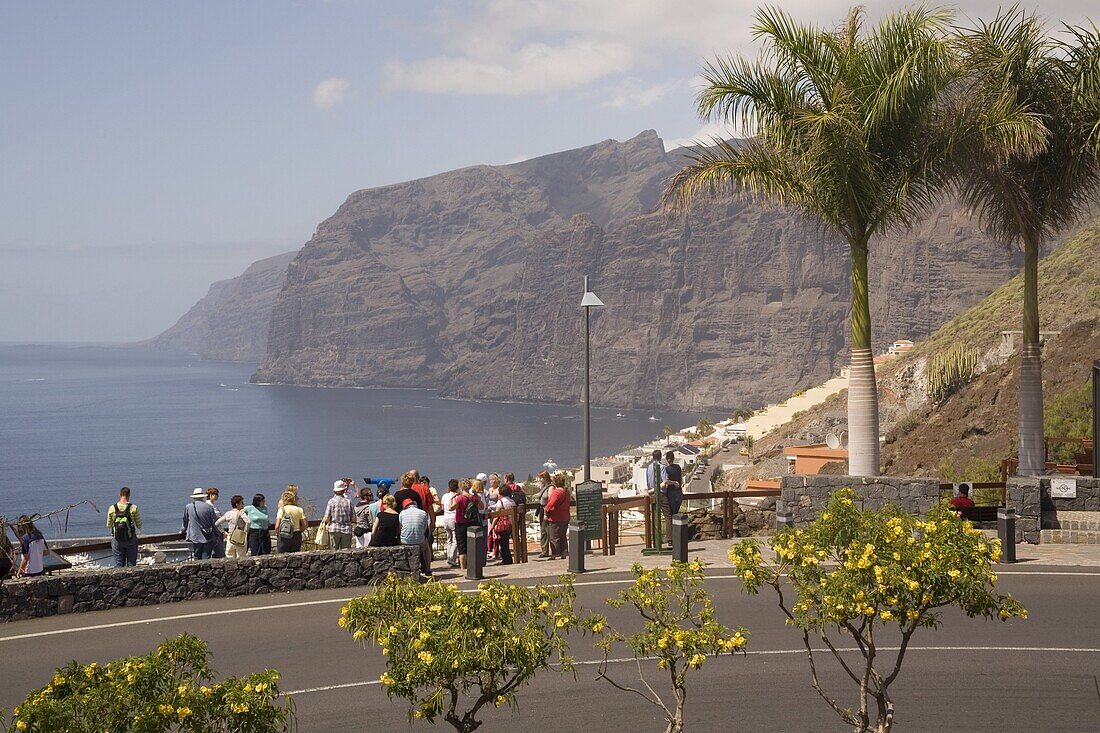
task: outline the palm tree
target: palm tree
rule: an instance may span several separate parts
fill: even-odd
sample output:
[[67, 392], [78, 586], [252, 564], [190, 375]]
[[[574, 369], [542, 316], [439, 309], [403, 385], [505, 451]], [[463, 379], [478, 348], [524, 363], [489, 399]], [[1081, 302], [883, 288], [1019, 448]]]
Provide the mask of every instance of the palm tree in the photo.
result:
[[1022, 336], [1018, 415], [1020, 475], [1035, 475], [1045, 470], [1045, 457], [1038, 295], [1038, 262], [1041, 246], [1078, 219], [1091, 205], [1100, 177], [1094, 145], [1100, 142], [1100, 112], [1097, 71], [1100, 67], [1100, 34], [1095, 27], [1068, 28], [1068, 37], [1060, 40], [1049, 35], [1041, 20], [1014, 7], [999, 13], [996, 18], [960, 32], [960, 44], [968, 78], [973, 82], [970, 100], [981, 107], [1001, 103], [1028, 110], [1043, 126], [1043, 141], [1039, 151], [1005, 155], [976, 146], [969, 150], [960, 171], [961, 196], [989, 233], [1009, 245], [1021, 244], [1024, 250]]
[[894, 228], [904, 227], [932, 202], [946, 181], [937, 163], [943, 154], [942, 135], [937, 134], [937, 100], [958, 71], [949, 32], [950, 14], [920, 7], [889, 16], [873, 28], [865, 29], [863, 11], [854, 7], [835, 31], [798, 24], [778, 9], [759, 9], [753, 31], [765, 48], [758, 61], [722, 57], [706, 66], [698, 104], [702, 117], [736, 123], [756, 136], [740, 142], [718, 140], [689, 154], [690, 163], [671, 180], [664, 199], [671, 205], [685, 207], [700, 193], [711, 194], [731, 189], [802, 211], [845, 240], [851, 253], [851, 364], [848, 401], [851, 474], [879, 474], [878, 400], [872, 352], [868, 289], [868, 260], [872, 240]]

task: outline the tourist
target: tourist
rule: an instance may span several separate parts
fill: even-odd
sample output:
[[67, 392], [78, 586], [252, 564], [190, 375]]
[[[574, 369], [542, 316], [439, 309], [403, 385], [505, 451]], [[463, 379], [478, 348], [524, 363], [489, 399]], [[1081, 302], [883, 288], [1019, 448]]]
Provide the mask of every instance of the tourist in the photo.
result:
[[400, 540], [402, 545], [414, 545], [420, 548], [422, 573], [428, 577], [432, 577], [431, 566], [432, 550], [428, 532], [429, 528], [428, 513], [418, 507], [412, 499], [405, 499], [399, 516]]
[[287, 493], [290, 493], [293, 498], [296, 505], [299, 503], [299, 486], [295, 484], [287, 484], [283, 494], [277, 504], [277, 508], [281, 508], [285, 502], [285, 497]]
[[395, 499], [393, 495], [385, 494], [380, 501], [380, 510], [372, 527], [370, 547], [396, 546], [400, 544], [400, 522], [398, 514], [395, 508]]
[[47, 547], [44, 537], [29, 516], [23, 514], [17, 521], [16, 531], [21, 545], [22, 559], [18, 573], [19, 577], [36, 577], [44, 574], [44, 557], [47, 551]]
[[298, 500], [296, 494], [288, 490], [283, 493], [280, 507], [277, 512], [275, 525], [277, 534], [277, 553], [293, 553], [301, 550], [303, 534], [308, 525], [303, 509], [296, 504]]
[[647, 487], [657, 503], [664, 534], [663, 542], [671, 543], [671, 515], [668, 498], [664, 490], [664, 483], [666, 478], [660, 449], [655, 449], [652, 454], [652, 459], [646, 470]]
[[355, 523], [355, 514], [350, 501], [346, 496], [349, 486], [348, 479], [333, 482], [333, 496], [328, 501], [324, 515], [321, 521], [328, 529], [330, 548], [335, 550], [352, 549], [352, 530]]
[[550, 473], [544, 470], [537, 475], [538, 483], [538, 491], [536, 499], [535, 513], [540, 525], [540, 555], [535, 559], [549, 559], [550, 555], [549, 544], [549, 525], [546, 515], [546, 506], [552, 483]]
[[486, 494], [486, 500], [488, 511], [495, 511], [498, 502], [500, 497], [501, 480], [499, 474], [494, 472], [489, 476]]
[[[455, 526], [457, 550], [460, 567], [464, 569], [467, 567], [468, 536], [468, 528], [481, 525], [481, 498], [472, 492], [474, 482], [468, 479], [463, 479], [459, 484], [460, 491], [459, 495], [455, 500]], [[474, 548], [476, 553], [479, 548]]]
[[675, 454], [669, 450], [665, 455], [666, 464], [664, 468], [665, 478], [664, 484], [669, 510], [669, 540], [671, 543], [671, 516], [679, 513], [683, 500], [683, 474], [682, 467], [675, 460]]
[[513, 500], [516, 504], [521, 506], [526, 505], [527, 501], [526, 494], [522, 485], [516, 483], [514, 473], [508, 471], [504, 476], [504, 484], [509, 487], [512, 493], [511, 495]]
[[121, 487], [119, 494], [118, 502], [109, 507], [107, 515], [107, 527], [111, 533], [111, 541], [114, 563], [115, 567], [136, 566], [138, 553], [137, 530], [141, 528], [142, 521], [136, 505], [130, 502], [131, 490], [127, 487]]
[[497, 506], [497, 511], [505, 511], [509, 513], [495, 518], [493, 526], [494, 531], [497, 536], [497, 547], [502, 566], [514, 564], [511, 549], [511, 540], [514, 526], [512, 510], [517, 506], [512, 496], [512, 488], [506, 484], [499, 488], [500, 499]]
[[413, 488], [417, 478], [411, 471], [404, 473], [401, 479], [401, 488], [393, 494], [395, 502], [395, 506], [403, 506], [406, 499], [413, 499], [419, 508], [423, 508], [421, 496], [418, 491]]
[[0, 524], [0, 582], [11, 576], [14, 568], [14, 563], [15, 553], [14, 546], [8, 535], [6, 525]]
[[954, 496], [949, 502], [950, 506], [961, 514], [963, 510], [971, 509], [975, 507], [975, 502], [969, 496], [969, 486], [964, 483], [958, 485], [958, 495]]
[[219, 529], [224, 527], [225, 547], [225, 556], [234, 559], [239, 559], [247, 557], [250, 521], [245, 511], [244, 496], [234, 494], [231, 498], [231, 509], [226, 512], [215, 522]]
[[459, 495], [459, 483], [457, 479], [449, 479], [447, 491], [442, 496], [440, 502], [442, 513], [442, 524], [446, 533], [446, 539], [445, 550], [447, 563], [452, 567], [458, 567], [458, 556], [456, 536], [455, 509], [455, 501]]
[[186, 540], [191, 547], [193, 559], [197, 560], [208, 559], [212, 557], [214, 546], [214, 539], [216, 532], [215, 524], [216, 518], [214, 510], [206, 501], [207, 493], [203, 488], [199, 487], [193, 490], [189, 502], [185, 507], [183, 522], [183, 530]]
[[432, 507], [428, 514], [438, 517], [442, 515], [442, 507], [440, 495], [432, 484], [430, 478], [426, 476], [422, 476], [419, 482], [426, 487], [432, 503]]
[[244, 512], [249, 521], [248, 534], [248, 548], [250, 555], [255, 557], [271, 554], [270, 522], [264, 494], [258, 492], [254, 497], [252, 503], [244, 508]]
[[411, 469], [409, 473], [413, 476], [414, 481], [411, 488], [415, 491], [419, 500], [418, 507], [425, 511], [428, 517], [429, 523], [428, 534], [429, 538], [433, 537], [436, 524], [436, 506], [438, 497], [434, 496], [429, 484], [421, 477], [417, 469]]
[[563, 474], [557, 474], [553, 479], [553, 486], [549, 489], [545, 513], [549, 524], [549, 541], [550, 559], [565, 559], [568, 552], [567, 530], [570, 519], [570, 494], [565, 488], [565, 478]]
[[371, 528], [373, 524], [373, 518], [371, 512], [372, 494], [370, 488], [365, 486], [359, 492], [359, 501], [354, 508], [355, 524], [353, 531], [356, 548], [361, 549], [369, 545]]
[[[224, 558], [226, 553], [224, 534], [217, 525], [217, 521], [215, 521], [214, 547], [211, 557], [217, 559]], [[216, 520], [221, 518], [222, 514], [216, 506], [216, 502], [220, 495], [219, 489], [215, 487], [208, 487], [206, 502], [214, 509]]]
[[369, 510], [371, 515], [370, 526], [373, 527], [374, 521], [382, 510], [382, 500], [385, 496], [390, 495], [390, 485], [377, 484], [378, 486], [378, 491], [377, 498], [369, 506]]

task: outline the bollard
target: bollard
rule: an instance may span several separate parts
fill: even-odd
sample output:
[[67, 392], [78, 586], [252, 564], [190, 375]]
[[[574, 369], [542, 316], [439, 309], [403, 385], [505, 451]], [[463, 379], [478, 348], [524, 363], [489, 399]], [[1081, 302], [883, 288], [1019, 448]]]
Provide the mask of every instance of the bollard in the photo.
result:
[[777, 502], [776, 509], [776, 531], [778, 532], [794, 526], [794, 518], [792, 512], [784, 505], [780, 502]]
[[571, 573], [577, 574], [585, 572], [585, 551], [583, 541], [584, 536], [585, 524], [576, 522], [571, 522], [568, 527], [567, 533], [567, 537], [569, 560], [568, 568]]
[[1001, 543], [1001, 550], [1000, 563], [1016, 563], [1015, 525], [1016, 521], [1016, 513], [1014, 508], [1008, 507], [999, 507], [997, 514], [998, 536]]
[[466, 555], [467, 561], [466, 576], [467, 580], [480, 580], [484, 578], [483, 571], [485, 563], [485, 554], [482, 550], [486, 543], [485, 532], [484, 528], [479, 525], [472, 525], [467, 528], [467, 551]]
[[688, 562], [688, 549], [689, 521], [687, 516], [683, 514], [676, 514], [672, 516], [672, 557], [673, 561], [684, 562]]

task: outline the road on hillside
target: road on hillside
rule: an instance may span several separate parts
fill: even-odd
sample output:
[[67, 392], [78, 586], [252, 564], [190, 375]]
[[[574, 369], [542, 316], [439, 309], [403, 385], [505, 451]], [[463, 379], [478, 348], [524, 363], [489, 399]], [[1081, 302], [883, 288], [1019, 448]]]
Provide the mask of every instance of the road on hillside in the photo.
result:
[[[388, 700], [377, 682], [384, 660], [376, 648], [359, 646], [337, 624], [341, 602], [352, 595], [351, 588], [320, 591], [212, 600], [30, 620], [0, 626], [0, 707], [12, 708], [31, 690], [46, 684], [55, 668], [73, 659], [104, 662], [125, 655], [146, 653], [166, 638], [188, 631], [208, 641], [221, 674], [242, 674], [267, 667], [282, 671], [282, 689], [294, 693], [301, 731], [408, 731], [403, 704]], [[1100, 572], [1091, 569], [1021, 566], [1001, 568], [1000, 590], [1013, 593], [1030, 609], [1030, 620], [1005, 623], [971, 619], [949, 612], [942, 630], [918, 633], [895, 688], [897, 731], [1100, 731]], [[746, 626], [751, 632], [749, 655], [714, 660], [694, 675], [688, 692], [689, 731], [842, 731], [846, 729], [809, 687], [808, 670], [797, 633], [783, 625], [772, 596], [746, 597], [735, 578], [717, 572], [707, 580], [725, 624]], [[575, 679], [548, 672], [520, 692], [520, 711], [492, 710], [485, 714], [486, 731], [663, 731], [658, 715], [634, 698], [595, 680], [593, 665], [580, 666]], [[577, 579], [578, 602], [586, 608], [605, 610], [603, 600], [625, 585], [625, 576], [599, 573]], [[853, 691], [823, 657], [824, 682], [838, 698], [854, 702]], [[583, 662], [597, 659], [588, 639], [576, 637], [572, 652]], [[636, 667], [622, 663], [613, 668], [627, 682]]]

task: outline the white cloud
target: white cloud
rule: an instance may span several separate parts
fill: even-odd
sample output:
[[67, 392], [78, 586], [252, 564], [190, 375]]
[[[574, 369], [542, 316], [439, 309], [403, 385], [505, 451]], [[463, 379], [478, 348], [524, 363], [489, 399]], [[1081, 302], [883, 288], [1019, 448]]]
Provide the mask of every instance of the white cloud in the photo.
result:
[[626, 71], [632, 64], [632, 50], [620, 44], [574, 40], [558, 46], [537, 42], [529, 43], [501, 55], [451, 55], [434, 57], [411, 63], [393, 60], [384, 67], [387, 88], [441, 94], [519, 95], [556, 92], [585, 86], [601, 77]]
[[333, 77], [324, 80], [317, 84], [313, 91], [312, 102], [315, 108], [326, 111], [334, 109], [342, 104], [350, 87], [350, 81], [346, 79]]
[[669, 139], [664, 140], [665, 150], [669, 151], [678, 148], [699, 144], [709, 145], [716, 139], [744, 138], [748, 136], [745, 131], [734, 125], [730, 125], [723, 122], [711, 121], [699, 128], [695, 133], [688, 137]]
[[611, 90], [611, 95], [600, 105], [607, 108], [620, 109], [638, 109], [650, 106], [660, 101], [683, 83], [671, 81], [649, 85], [644, 84], [637, 78], [631, 77], [624, 80]]

